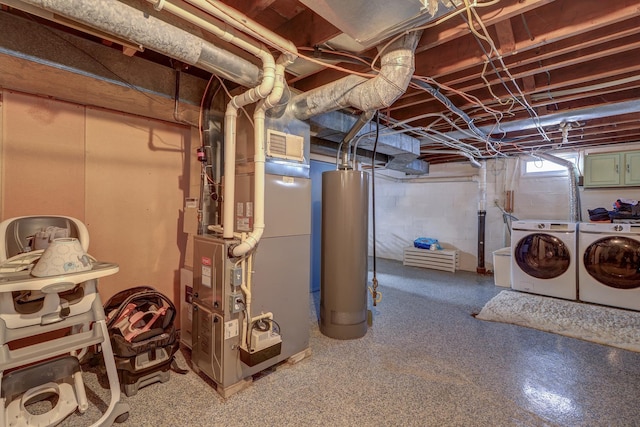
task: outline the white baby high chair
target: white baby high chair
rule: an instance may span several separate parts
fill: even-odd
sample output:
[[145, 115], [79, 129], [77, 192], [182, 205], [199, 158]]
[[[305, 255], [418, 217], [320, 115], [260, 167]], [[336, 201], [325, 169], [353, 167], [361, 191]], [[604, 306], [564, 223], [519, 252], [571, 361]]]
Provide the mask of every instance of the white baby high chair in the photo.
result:
[[[89, 245], [88, 230], [82, 222], [72, 217], [56, 216], [27, 216], [8, 219], [0, 223], [0, 427], [45, 426], [57, 425], [75, 410], [84, 414], [88, 406], [79, 360], [89, 346], [100, 345], [104, 359], [111, 398], [108, 408], [92, 426], [108, 426], [126, 420], [129, 409], [128, 404], [120, 401], [120, 385], [102, 304], [97, 289], [97, 278], [118, 273], [119, 267], [115, 264], [91, 261], [86, 255], [82, 256], [82, 264], [69, 262], [59, 263], [49, 256], [55, 243], [58, 249], [62, 244], [73, 243], [85, 254]], [[29, 405], [56, 395], [58, 400], [49, 411], [42, 414], [29, 411]], [[42, 238], [44, 229], [50, 232], [50, 248], [38, 250], [37, 238]], [[29, 344], [19, 348], [10, 348], [10, 343], [25, 338]], [[44, 271], [45, 259], [52, 261], [53, 270]], [[61, 337], [53, 331], [62, 331], [68, 333]], [[40, 259], [40, 273], [36, 274]]]

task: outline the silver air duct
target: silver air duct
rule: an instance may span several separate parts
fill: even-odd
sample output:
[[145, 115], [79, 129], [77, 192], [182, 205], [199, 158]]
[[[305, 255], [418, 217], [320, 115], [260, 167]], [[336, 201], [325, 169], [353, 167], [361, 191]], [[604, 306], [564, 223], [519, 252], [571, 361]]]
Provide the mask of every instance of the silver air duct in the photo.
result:
[[415, 49], [422, 33], [418, 31], [407, 34], [389, 46], [388, 51], [381, 58], [381, 68], [378, 75], [370, 79], [363, 77], [352, 75], [301, 94], [292, 98], [291, 107], [296, 118], [304, 120], [316, 115], [348, 107], [353, 107], [363, 111], [372, 111], [389, 106], [400, 96], [404, 93], [414, 72]]
[[547, 153], [537, 153], [536, 156], [549, 161], [566, 167], [569, 173], [570, 195], [570, 221], [575, 222], [580, 222], [582, 219], [581, 206], [578, 185], [579, 173], [575, 165], [571, 162], [565, 159], [557, 157]]
[[[259, 84], [261, 77], [259, 67], [194, 35], [116, 0], [23, 0], [22, 2], [56, 13], [70, 19], [148, 48], [188, 64], [193, 65], [247, 87], [253, 87]], [[12, 0], [8, 4], [19, 9], [21, 2]]]

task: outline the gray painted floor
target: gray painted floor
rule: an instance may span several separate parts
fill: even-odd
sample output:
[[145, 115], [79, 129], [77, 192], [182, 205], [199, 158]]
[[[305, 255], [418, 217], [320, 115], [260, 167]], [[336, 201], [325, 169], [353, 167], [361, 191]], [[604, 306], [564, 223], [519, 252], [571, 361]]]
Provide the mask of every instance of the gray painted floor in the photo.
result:
[[[503, 289], [494, 286], [492, 278], [465, 272], [448, 273], [403, 266], [397, 261], [378, 260], [378, 282], [384, 298], [374, 310], [374, 325], [362, 339], [346, 341], [330, 339], [319, 333], [316, 315], [320, 294], [311, 294], [310, 343], [312, 356], [294, 365], [283, 365], [258, 378], [249, 388], [223, 401], [211, 384], [191, 371], [186, 376], [172, 373], [169, 382], [153, 384], [139, 390], [137, 395], [125, 399], [131, 406], [130, 417], [122, 426], [627, 426], [640, 425], [640, 354], [512, 325], [480, 321], [473, 317], [487, 301]], [[101, 406], [100, 398], [109, 400], [91, 378], [95, 373], [87, 372], [89, 399]], [[86, 425], [93, 421], [92, 408], [84, 416], [70, 416], [62, 425]], [[180, 366], [188, 366], [188, 350], [183, 350], [178, 359]]]

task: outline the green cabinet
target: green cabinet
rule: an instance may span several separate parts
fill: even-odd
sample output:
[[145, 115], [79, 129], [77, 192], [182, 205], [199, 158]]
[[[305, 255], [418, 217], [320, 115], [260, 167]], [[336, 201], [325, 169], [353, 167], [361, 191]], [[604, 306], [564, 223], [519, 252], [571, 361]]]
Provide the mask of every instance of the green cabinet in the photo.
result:
[[640, 151], [636, 152], [631, 152], [625, 153], [625, 176], [624, 181], [626, 185], [640, 186]]
[[633, 151], [629, 152], [609, 153], [587, 155], [585, 159], [584, 184], [584, 188], [612, 187], [635, 186], [640, 186], [640, 151]]

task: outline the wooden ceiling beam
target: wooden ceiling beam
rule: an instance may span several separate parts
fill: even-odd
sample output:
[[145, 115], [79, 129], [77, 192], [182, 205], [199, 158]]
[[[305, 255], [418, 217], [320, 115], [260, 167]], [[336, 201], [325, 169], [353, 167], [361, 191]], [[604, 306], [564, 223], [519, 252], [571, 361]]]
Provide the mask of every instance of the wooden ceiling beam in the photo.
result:
[[510, 19], [497, 22], [494, 26], [497, 36], [497, 45], [496, 47], [502, 56], [513, 54], [516, 50], [516, 44], [514, 35], [513, 30]]
[[229, 6], [230, 6], [239, 11], [241, 11], [250, 18], [254, 18], [273, 4], [276, 0], [235, 0], [232, 2], [228, 2]]
[[[579, 35], [573, 35], [566, 33], [566, 38], [557, 41], [543, 46], [539, 46], [530, 41], [518, 42], [518, 53], [503, 58], [508, 68], [527, 65], [541, 61], [550, 60], [558, 56], [582, 49], [594, 47], [637, 34], [640, 26], [640, 17], [633, 17], [624, 21], [614, 23], [609, 26], [586, 33], [581, 30]], [[476, 41], [469, 36], [441, 46], [416, 57], [416, 73], [422, 75], [429, 76], [437, 79], [445, 75], [458, 74], [461, 80], [478, 73], [484, 60], [484, 55]], [[590, 28], [589, 23], [585, 22], [580, 28]], [[450, 79], [448, 84], [456, 83]], [[557, 26], [562, 25], [559, 20]], [[492, 35], [492, 29], [488, 29]], [[434, 58], [439, 58], [435, 62]]]
[[[429, 29], [424, 32], [416, 52], [417, 57], [421, 52], [457, 39], [470, 33], [468, 27], [464, 22], [460, 23], [460, 18], [455, 18], [436, 27]], [[479, 13], [486, 25], [491, 25], [522, 13], [549, 3], [553, 0], [540, 0], [536, 1], [526, 0], [505, 0], [496, 5], [485, 8], [478, 8]], [[332, 69], [328, 69], [301, 80], [297, 81], [295, 87], [302, 91], [306, 91], [331, 81], [344, 77], [344, 73]], [[324, 37], [311, 37], [307, 40], [294, 41], [297, 46], [312, 46], [323, 43], [339, 34], [339, 32], [329, 37], [330, 31], [326, 31]], [[296, 27], [304, 29], [311, 25], [310, 18], [306, 19], [310, 22], [302, 22]], [[431, 75], [418, 70], [418, 75]], [[299, 31], [291, 29], [292, 36], [288, 38], [294, 40], [292, 34]], [[360, 67], [358, 71], [367, 71], [367, 67]], [[476, 43], [474, 49], [479, 49]], [[280, 35], [287, 36], [279, 31]], [[427, 64], [432, 60], [426, 60]], [[420, 70], [420, 66], [415, 67]], [[315, 39], [314, 43], [311, 39]]]
[[[632, 37], [632, 41], [625, 43], [618, 41], [616, 45], [606, 49], [602, 48], [589, 54], [585, 52], [583, 57], [588, 56], [594, 60], [586, 63], [575, 62], [580, 53], [568, 55], [565, 61], [558, 61], [544, 69], [537, 68], [538, 64], [512, 69], [512, 75], [517, 79], [529, 76], [535, 75], [538, 92], [544, 92], [566, 87], [568, 85], [583, 85], [592, 84], [595, 80], [611, 78], [640, 70], [640, 62], [630, 60], [640, 54], [640, 34]], [[413, 91], [410, 96], [403, 96], [389, 108], [395, 118], [407, 118], [409, 113], [404, 112], [400, 115], [400, 111], [408, 109], [431, 110], [426, 104], [432, 104], [433, 108], [439, 110], [442, 105], [426, 92]], [[472, 82], [468, 82], [463, 86], [455, 84], [455, 88], [479, 99], [484, 103], [491, 103], [494, 98], [488, 90], [484, 81], [475, 76]], [[496, 76], [489, 79], [493, 93], [499, 97], [509, 97], [508, 93]], [[448, 86], [451, 82], [442, 82]], [[549, 73], [553, 71], [549, 81]], [[458, 108], [464, 108], [461, 104]]]
[[[488, 7], [478, 7], [476, 10], [486, 26], [490, 26], [513, 17], [542, 7], [553, 2], [553, 0], [504, 0]], [[420, 45], [416, 52], [418, 53], [469, 34], [469, 27], [460, 17], [449, 20], [438, 26], [427, 29], [423, 34]]]

